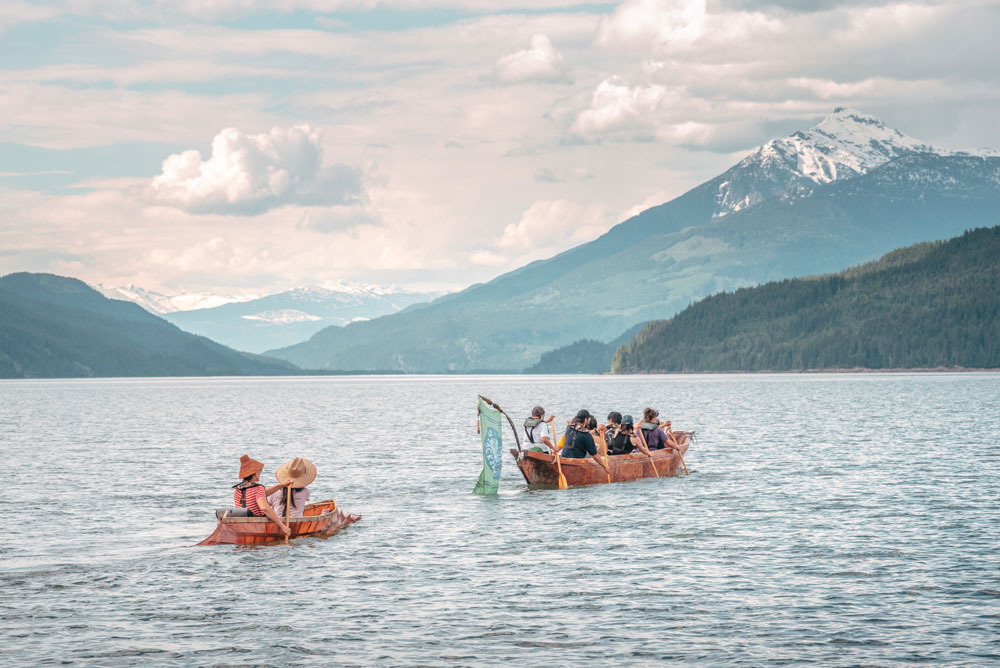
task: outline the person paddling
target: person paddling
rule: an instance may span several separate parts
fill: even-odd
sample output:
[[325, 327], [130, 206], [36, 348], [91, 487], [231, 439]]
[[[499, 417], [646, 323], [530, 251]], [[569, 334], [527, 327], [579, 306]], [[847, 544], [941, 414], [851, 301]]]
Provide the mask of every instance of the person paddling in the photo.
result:
[[[582, 459], [587, 457], [588, 455], [610, 475], [610, 471], [603, 461], [597, 456], [598, 448], [588, 428], [592, 416], [586, 409], [582, 409], [576, 415], [572, 423], [568, 426], [564, 436], [564, 446], [560, 453], [562, 457], [572, 459]], [[600, 425], [597, 429], [602, 435], [605, 431], [604, 426]]]
[[663, 429], [667, 422], [661, 423], [657, 421], [658, 415], [658, 411], [651, 408], [645, 408], [643, 415], [643, 421], [640, 425], [646, 444], [649, 450], [657, 450], [667, 448], [678, 449], [676, 443]]
[[249, 516], [258, 517], [265, 516], [275, 523], [285, 536], [290, 535], [291, 531], [281, 520], [267, 501], [267, 495], [278, 490], [283, 490], [293, 483], [290, 479], [282, 483], [266, 488], [259, 483], [260, 475], [264, 465], [245, 454], [240, 457], [240, 475], [242, 481], [233, 486], [235, 510], [229, 511], [228, 516]]
[[524, 428], [527, 440], [532, 445], [527, 450], [545, 453], [550, 453], [554, 444], [549, 437], [546, 423], [551, 423], [555, 417], [551, 416], [546, 420], [545, 417], [545, 409], [541, 406], [535, 406], [532, 410], [531, 417], [524, 420]]
[[[311, 497], [307, 485], [314, 481], [317, 473], [316, 467], [307, 459], [297, 457], [279, 467], [276, 473], [276, 479], [280, 482], [291, 481], [291, 504], [287, 516], [292, 518], [304, 516], [305, 507]], [[268, 495], [267, 500], [279, 517], [286, 517], [286, 499], [288, 494], [287, 485]]]
[[650, 453], [642, 439], [636, 432], [634, 424], [634, 418], [630, 415], [624, 415], [619, 434], [628, 437], [628, 443], [622, 446], [623, 450], [628, 449], [622, 454], [630, 454], [634, 452], [640, 452], [648, 457]]
[[621, 426], [622, 414], [616, 411], [612, 411], [607, 415], [606, 437], [609, 441], [614, 438]]
[[617, 455], [630, 454], [637, 449], [642, 450], [644, 447], [634, 432], [634, 422], [631, 415], [627, 415], [619, 418], [612, 436], [608, 439], [609, 455]]

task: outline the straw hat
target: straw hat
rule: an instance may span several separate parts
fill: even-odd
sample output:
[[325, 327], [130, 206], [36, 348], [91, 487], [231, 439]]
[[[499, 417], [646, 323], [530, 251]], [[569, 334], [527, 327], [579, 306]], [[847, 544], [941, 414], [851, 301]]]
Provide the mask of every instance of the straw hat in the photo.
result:
[[240, 457], [240, 469], [239, 478], [245, 478], [261, 471], [264, 467], [263, 463], [255, 460], [245, 454]]
[[297, 458], [285, 463], [278, 468], [276, 472], [276, 477], [279, 482], [283, 482], [291, 479], [293, 482], [293, 487], [299, 488], [307, 486], [315, 479], [317, 471], [315, 466], [308, 459]]

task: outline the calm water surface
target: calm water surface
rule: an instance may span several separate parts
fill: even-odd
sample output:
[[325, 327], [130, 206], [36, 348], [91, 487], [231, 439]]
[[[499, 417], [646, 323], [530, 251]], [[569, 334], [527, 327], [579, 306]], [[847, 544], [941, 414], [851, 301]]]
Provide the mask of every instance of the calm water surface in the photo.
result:
[[[0, 652], [6, 665], [692, 665], [772, 665], [891, 666], [915, 663], [983, 666], [1000, 664], [1000, 375], [996, 374], [830, 375], [614, 377], [358, 377], [289, 379], [167, 379], [0, 382], [0, 445], [5, 474], [0, 503]], [[691, 476], [567, 490], [528, 490], [508, 455], [499, 496], [486, 499], [470, 494], [481, 467], [475, 413], [477, 391], [500, 402], [519, 422], [537, 402], [564, 419], [582, 406], [603, 417], [610, 409], [636, 414], [651, 404], [678, 428], [697, 429], [698, 438], [686, 457]], [[214, 530], [213, 508], [227, 505], [243, 452], [265, 462], [265, 479], [292, 456], [308, 457], [319, 467], [312, 498], [336, 497], [342, 507], [365, 518], [334, 537], [263, 548], [190, 547]]]

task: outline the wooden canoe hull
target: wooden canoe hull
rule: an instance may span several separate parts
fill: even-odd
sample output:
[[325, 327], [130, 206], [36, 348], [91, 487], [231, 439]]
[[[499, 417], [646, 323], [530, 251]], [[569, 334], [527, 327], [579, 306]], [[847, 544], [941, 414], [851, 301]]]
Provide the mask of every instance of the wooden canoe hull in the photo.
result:
[[[284, 540], [284, 534], [279, 530], [277, 525], [265, 517], [227, 517], [219, 520], [215, 532], [196, 545], [209, 545], [232, 544], [240, 545], [269, 543]], [[361, 516], [346, 513], [338, 508], [332, 499], [306, 505], [303, 518], [290, 518], [289, 525], [292, 531], [290, 538], [309, 536], [326, 537], [361, 519]]]
[[[608, 464], [611, 471], [611, 482], [622, 482], [644, 478], [676, 476], [682, 468], [680, 458], [672, 449], [652, 451], [653, 460], [641, 453], [608, 456]], [[517, 463], [518, 467], [529, 486], [543, 488], [558, 488], [558, 471], [554, 455], [526, 450], [519, 454], [516, 449], [510, 449]], [[608, 483], [608, 473], [589, 457], [584, 459], [574, 459], [560, 458], [562, 472], [569, 486], [576, 486]], [[677, 432], [682, 454], [687, 451], [690, 441], [690, 436]]]

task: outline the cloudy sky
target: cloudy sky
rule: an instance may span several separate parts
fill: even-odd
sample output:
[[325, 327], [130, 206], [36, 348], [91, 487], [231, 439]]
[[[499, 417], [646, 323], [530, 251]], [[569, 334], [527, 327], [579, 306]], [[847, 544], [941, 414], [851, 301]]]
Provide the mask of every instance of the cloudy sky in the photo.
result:
[[909, 135], [949, 148], [1000, 147], [1000, 0], [889, 2], [850, 0], [626, 0], [623, 4], [582, 0], [72, 0], [51, 3], [4, 0], [0, 14], [0, 272], [45, 271], [118, 285], [130, 282], [157, 290], [253, 293], [346, 280], [423, 289], [458, 289], [591, 239], [631, 214], [674, 197], [720, 172], [761, 142], [814, 124], [841, 104], [877, 115]]

